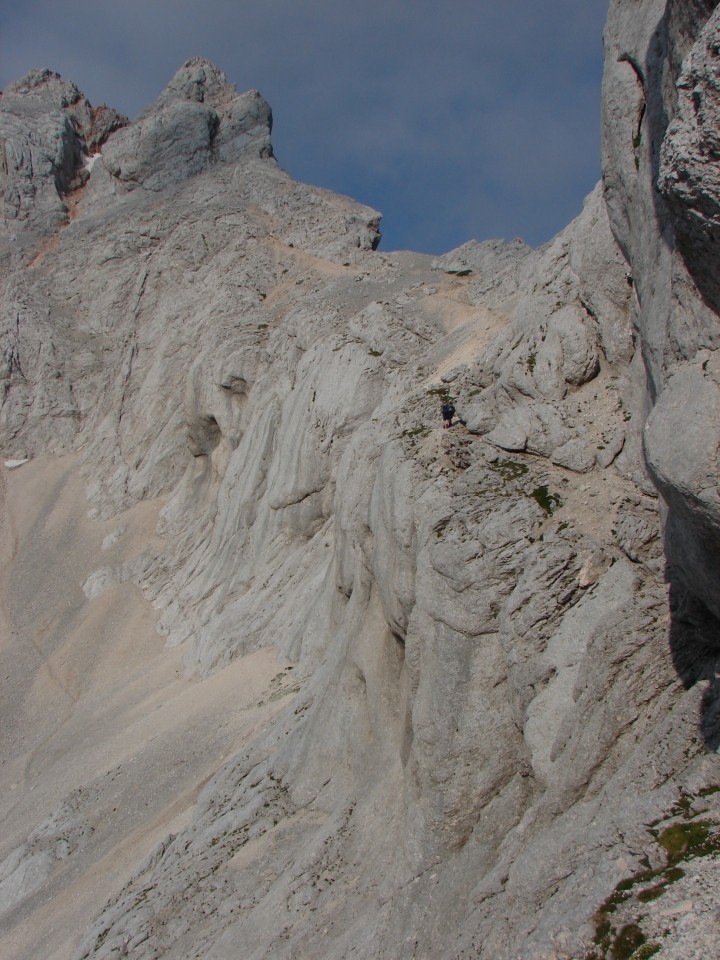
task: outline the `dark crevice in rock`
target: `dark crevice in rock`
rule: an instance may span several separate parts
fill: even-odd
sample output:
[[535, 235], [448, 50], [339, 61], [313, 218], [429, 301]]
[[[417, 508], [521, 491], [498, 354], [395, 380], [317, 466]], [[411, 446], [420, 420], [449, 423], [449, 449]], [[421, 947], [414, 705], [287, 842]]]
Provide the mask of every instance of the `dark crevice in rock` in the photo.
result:
[[222, 437], [221, 429], [213, 414], [198, 418], [188, 429], [191, 454], [195, 457], [208, 456], [218, 445]]
[[618, 63], [628, 63], [633, 69], [644, 93], [645, 93], [646, 83], [644, 71], [635, 57], [631, 53], [625, 52], [618, 57]]
[[670, 584], [670, 649], [674, 665], [679, 677], [685, 688], [689, 689], [702, 682], [707, 685], [702, 697], [700, 731], [707, 747], [714, 752], [720, 747], [720, 637], [720, 622], [695, 594], [691, 593], [682, 581], [677, 576], [677, 571], [668, 563], [666, 576]]

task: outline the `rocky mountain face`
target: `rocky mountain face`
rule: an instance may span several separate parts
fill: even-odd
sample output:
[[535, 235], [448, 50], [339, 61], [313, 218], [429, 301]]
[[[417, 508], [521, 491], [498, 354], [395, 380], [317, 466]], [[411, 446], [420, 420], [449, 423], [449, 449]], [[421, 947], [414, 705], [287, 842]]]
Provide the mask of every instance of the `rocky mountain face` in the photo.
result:
[[[603, 105], [603, 179], [577, 220], [545, 247], [474, 241], [439, 258], [378, 251], [380, 214], [350, 200], [290, 180], [272, 157], [270, 108], [255, 91], [239, 95], [210, 62], [191, 59], [136, 122], [91, 107], [73, 85], [46, 71], [12, 84], [0, 98], [2, 449], [6, 459], [2, 612], [4, 835], [0, 848], [0, 903], [10, 956], [66, 958], [564, 958], [713, 956], [717, 918], [719, 545], [717, 221], [718, 16], [712, 3], [614, 0], [608, 14]], [[438, 407], [452, 398], [463, 420], [443, 431]]]

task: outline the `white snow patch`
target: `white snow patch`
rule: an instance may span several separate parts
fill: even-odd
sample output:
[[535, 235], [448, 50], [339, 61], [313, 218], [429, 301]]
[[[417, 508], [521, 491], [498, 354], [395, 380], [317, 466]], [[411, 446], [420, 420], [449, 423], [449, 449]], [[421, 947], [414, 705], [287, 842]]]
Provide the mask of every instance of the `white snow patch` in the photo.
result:
[[23, 459], [13, 459], [4, 461], [4, 466], [10, 470], [15, 469], [24, 464], [28, 462], [29, 458]]
[[89, 171], [91, 171], [97, 159], [101, 156], [100, 151], [88, 157], [84, 158], [83, 164], [85, 168]]

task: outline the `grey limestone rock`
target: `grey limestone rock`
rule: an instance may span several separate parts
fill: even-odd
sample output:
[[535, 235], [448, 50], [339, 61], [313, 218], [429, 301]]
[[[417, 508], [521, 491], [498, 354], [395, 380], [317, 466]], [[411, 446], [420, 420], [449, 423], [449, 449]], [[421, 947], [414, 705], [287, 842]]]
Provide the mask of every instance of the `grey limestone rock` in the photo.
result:
[[720, 618], [720, 596], [716, 574], [720, 557], [720, 498], [717, 430], [708, 438], [708, 426], [720, 424], [720, 394], [717, 381], [717, 363], [712, 355], [704, 363], [683, 365], [674, 372], [650, 415], [645, 432], [645, 450], [651, 474], [670, 509], [667, 534], [673, 545], [673, 561], [692, 583], [692, 589], [716, 616]]
[[103, 152], [102, 163], [112, 176], [129, 190], [139, 185], [151, 191], [162, 190], [200, 172], [213, 162], [234, 162], [245, 155], [272, 157], [270, 136], [272, 125], [271, 109], [255, 90], [239, 95], [215, 66], [208, 61], [196, 58], [187, 62], [177, 73], [155, 103], [141, 114], [137, 121], [112, 138]]
[[596, 459], [595, 453], [583, 439], [575, 437], [553, 450], [551, 459], [553, 463], [562, 466], [579, 473], [585, 473], [594, 467]]
[[22, 235], [28, 231], [35, 240], [55, 233], [68, 219], [67, 196], [84, 184], [88, 176], [86, 160], [100, 149], [110, 134], [126, 124], [127, 120], [115, 111], [103, 106], [95, 110], [74, 84], [47, 70], [34, 70], [21, 80], [11, 84], [3, 91], [0, 115], [0, 191], [5, 219], [16, 221], [15, 236], [22, 248]]
[[678, 244], [686, 266], [697, 283], [702, 295], [716, 311], [720, 306], [715, 253], [720, 223], [720, 199], [718, 121], [720, 117], [720, 92], [716, 67], [720, 38], [720, 17], [716, 10], [708, 19], [683, 63], [682, 70], [676, 82], [678, 100], [675, 114], [662, 141], [659, 177], [659, 186], [667, 202]]
[[571, 441], [571, 432], [564, 421], [562, 414], [556, 406], [545, 401], [534, 401], [511, 407], [501, 415], [497, 424], [485, 439], [506, 450], [523, 450], [546, 457], [550, 456], [551, 452]]
[[500, 240], [491, 240], [480, 243], [472, 241], [432, 261], [432, 268], [450, 275], [466, 277], [471, 284], [472, 295], [488, 306], [498, 305], [517, 295], [527, 281], [533, 265], [537, 259], [537, 253], [519, 238], [507, 243]]
[[622, 429], [616, 429], [603, 438], [603, 442], [600, 448], [595, 455], [597, 462], [602, 468], [607, 468], [614, 462], [623, 449], [625, 442], [625, 431]]
[[[234, 729], [227, 754], [203, 754], [219, 731], [200, 728], [166, 755], [163, 737], [133, 743], [142, 791], [113, 787], [119, 768], [98, 752], [93, 778], [70, 784], [33, 823], [17, 803], [2, 854], [0, 889], [22, 960], [39, 955], [32, 920], [77, 872], [102, 871], [132, 833], [145, 858], [122, 867], [83, 921], [76, 957], [261, 957], [604, 958], [597, 917], [615, 890], [661, 853], [648, 823], [673, 821], [717, 785], [717, 531], [716, 366], [709, 311], [669, 236], [651, 169], [662, 139], [658, 108], [668, 89], [659, 66], [680, 63], [706, 22], [697, 11], [681, 18], [678, 5], [615, 0], [608, 20], [604, 181], [574, 223], [539, 251], [518, 242], [466, 245], [440, 258], [378, 251], [379, 213], [350, 200], [291, 181], [271, 157], [269, 108], [255, 92], [239, 95], [207, 60], [190, 60], [136, 122], [109, 134], [70, 221], [49, 217], [60, 194], [36, 202], [48, 247], [28, 231], [21, 256], [12, 253], [14, 220], [3, 226], [0, 429], [6, 455], [73, 452], [83, 466], [97, 551], [72, 594], [80, 613], [135, 583], [153, 604], [168, 654], [180, 647], [198, 702], [226, 668], [270, 647], [285, 666], [273, 683], [278, 710], [241, 728], [241, 707], [223, 719]], [[18, 636], [56, 642], [72, 619], [51, 589], [32, 601], [22, 575], [58, 532], [39, 517], [29, 542], [14, 543], [15, 591], [8, 613]], [[42, 151], [62, 142], [65, 106], [14, 114], [16, 98], [32, 98], [33, 80], [0, 100], [0, 123], [18, 132], [37, 117]], [[153, 502], [159, 527], [136, 551], [120, 552], [130, 513]], [[443, 430], [438, 405], [449, 395], [467, 420]], [[180, 777], [195, 806], [175, 824], [174, 783]], [[651, 477], [663, 500], [670, 600], [660, 550], [660, 518]], [[646, 62], [658, 20], [677, 38]], [[649, 932], [663, 910], [661, 894], [641, 919]], [[45, 168], [27, 194], [39, 197], [50, 174]], [[173, 820], [165, 839], [139, 842]], [[73, 540], [64, 527], [53, 557]], [[83, 698], [63, 724], [71, 730]], [[121, 824], [109, 814], [123, 800]]]
[[[702, 595], [717, 615], [716, 591], [708, 582], [708, 566], [717, 551], [718, 513], [708, 485], [707, 440], [717, 432], [717, 386], [712, 372], [717, 348], [717, 304], [712, 251], [717, 160], [713, 151], [713, 119], [717, 104], [713, 45], [717, 30], [717, 15], [711, 3], [643, 5], [643, 17], [627, 3], [612, 3], [606, 30], [607, 64], [604, 83], [604, 183], [612, 227], [627, 258], [634, 285], [634, 319], [647, 372], [646, 406], [652, 408], [643, 442], [650, 467], [668, 509], [667, 525], [669, 565], [685, 587]], [[695, 476], [689, 465], [699, 456], [698, 435], [707, 438]]]

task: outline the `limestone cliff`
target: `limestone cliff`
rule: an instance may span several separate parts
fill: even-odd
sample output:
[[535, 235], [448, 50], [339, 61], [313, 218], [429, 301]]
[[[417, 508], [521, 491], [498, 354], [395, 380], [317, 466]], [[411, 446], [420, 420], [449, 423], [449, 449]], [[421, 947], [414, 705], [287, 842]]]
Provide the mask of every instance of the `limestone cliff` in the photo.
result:
[[[367, 957], [596, 958], [657, 947], [662, 958], [712, 948], [718, 865], [716, 853], [718, 568], [717, 329], [712, 272], [714, 136], [713, 4], [616, 0], [606, 30], [603, 179], [577, 220], [545, 247], [474, 241], [439, 258], [377, 251], [380, 215], [347, 199], [291, 181], [272, 157], [270, 109], [256, 92], [239, 95], [208, 61], [190, 60], [135, 123], [116, 118], [93, 140], [93, 109], [73, 87], [48, 72], [31, 74], [0, 97], [2, 165], [2, 449], [9, 463], [30, 459], [5, 480], [10, 506], [32, 500], [31, 520], [10, 519], [3, 663], [23, 665], [6, 706], [7, 838], [0, 851], [0, 901], [15, 957]], [[136, 637], [155, 621], [168, 646], [154, 653], [152, 683], [117, 653], [116, 681], [99, 695], [113, 641], [140, 588], [155, 612], [137, 613]], [[279, 664], [263, 695], [241, 684], [254, 665], [272, 649]], [[438, 406], [451, 396], [463, 420], [443, 431]], [[90, 519], [69, 495], [79, 472], [86, 482]], [[45, 672], [53, 681], [42, 721], [32, 716]], [[203, 721], [172, 725], [165, 700]], [[149, 702], [160, 718], [150, 737], [137, 713]], [[90, 716], [112, 737], [84, 734]], [[45, 565], [63, 569], [42, 591]], [[88, 926], [80, 940], [60, 916]], [[183, 657], [188, 678], [177, 680], [177, 654]]]

